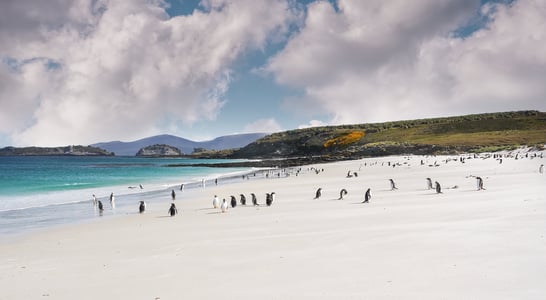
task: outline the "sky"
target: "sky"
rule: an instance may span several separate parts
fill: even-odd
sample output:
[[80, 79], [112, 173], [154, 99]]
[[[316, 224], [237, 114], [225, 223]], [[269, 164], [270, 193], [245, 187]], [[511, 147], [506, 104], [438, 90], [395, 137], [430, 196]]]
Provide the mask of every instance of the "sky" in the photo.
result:
[[249, 0], [1, 0], [0, 5], [0, 146], [43, 146], [84, 145], [112, 141], [131, 141], [158, 134], [171, 134], [197, 141], [209, 140], [222, 135], [256, 132], [275, 132], [313, 126], [366, 123], [517, 110], [546, 110], [546, 0], [481, 1], [477, 0], [339, 0], [335, 1]]

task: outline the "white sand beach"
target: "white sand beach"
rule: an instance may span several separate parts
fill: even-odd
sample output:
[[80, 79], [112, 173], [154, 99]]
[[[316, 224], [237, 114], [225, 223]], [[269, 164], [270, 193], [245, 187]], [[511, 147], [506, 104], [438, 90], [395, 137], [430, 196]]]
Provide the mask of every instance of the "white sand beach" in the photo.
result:
[[[171, 197], [166, 193], [164, 202], [149, 204], [146, 212], [139, 216], [136, 202], [134, 215], [98, 219], [91, 222], [35, 232], [0, 243], [0, 299], [318, 299], [546, 299], [546, 174], [539, 173], [539, 166], [546, 163], [544, 158], [526, 158], [520, 154], [520, 159], [504, 158], [502, 163], [495, 159], [468, 159], [463, 163], [455, 156], [424, 157], [420, 156], [373, 158], [302, 167], [302, 172], [296, 176], [245, 181], [185, 191], [177, 195], [178, 216], [167, 217]], [[242, 194], [247, 197], [247, 205], [233, 208], [224, 213], [211, 207], [214, 194], [229, 201], [229, 196]], [[441, 183], [443, 194], [427, 189], [426, 177]], [[267, 192], [277, 192], [272, 207], [264, 206]], [[470, 175], [483, 177], [485, 190], [478, 191], [475, 178]], [[261, 206], [251, 206], [250, 193], [256, 193]], [[361, 203], [369, 187], [372, 195], [370, 203]], [[343, 200], [338, 200], [342, 187], [349, 191]], [[322, 187], [322, 196], [314, 201], [315, 191]], [[389, 178], [396, 182], [397, 190], [390, 190]], [[347, 178], [348, 171], [357, 172], [358, 177]], [[310, 167], [325, 171], [317, 174]]]

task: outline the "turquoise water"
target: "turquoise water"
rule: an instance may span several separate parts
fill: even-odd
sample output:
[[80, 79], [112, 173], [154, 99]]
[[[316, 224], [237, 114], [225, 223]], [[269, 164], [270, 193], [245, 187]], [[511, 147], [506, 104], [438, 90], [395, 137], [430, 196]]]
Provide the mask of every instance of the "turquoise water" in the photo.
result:
[[220, 177], [237, 176], [242, 173], [249, 172], [250, 168], [169, 167], [168, 164], [185, 164], [226, 162], [226, 160], [201, 160], [178, 158], [98, 157], [81, 157], [59, 156], [57, 157], [0, 157], [0, 233], [16, 233], [29, 229], [75, 221], [95, 217], [97, 213], [88, 207], [94, 193], [100, 201], [107, 205], [110, 193], [116, 193], [116, 213], [121, 213], [126, 209], [134, 211], [134, 202], [141, 199], [152, 199], [159, 194], [184, 184], [186, 189], [200, 185], [202, 179], [211, 180]]

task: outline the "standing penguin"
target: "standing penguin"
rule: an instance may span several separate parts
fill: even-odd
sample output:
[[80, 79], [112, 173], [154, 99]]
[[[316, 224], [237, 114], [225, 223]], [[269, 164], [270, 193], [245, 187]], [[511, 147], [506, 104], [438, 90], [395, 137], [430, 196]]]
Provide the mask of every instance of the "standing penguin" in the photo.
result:
[[436, 181], [435, 182], [435, 189], [437, 194], [442, 193], [441, 191], [441, 187], [439, 183]]
[[171, 217], [175, 216], [178, 212], [176, 207], [175, 204], [176, 203], [171, 203], [171, 205], [168, 211], [168, 212]]
[[322, 196], [321, 195], [322, 188], [319, 188], [316, 192], [315, 198], [313, 199], [318, 199]]
[[393, 179], [389, 179], [391, 187], [391, 190], [397, 190], [397, 188]]
[[215, 195], [213, 201], [213, 208], [218, 208], [220, 207], [220, 203], [219, 199], [217, 195]]
[[543, 174], [544, 170], [544, 164], [541, 164], [539, 168], [539, 173], [542, 174]]
[[274, 201], [275, 193], [276, 192], [271, 192], [273, 193], [266, 193], [266, 204], [267, 206], [271, 206], [272, 202]]
[[365, 191], [364, 201], [361, 203], [368, 203], [371, 198], [371, 188], [368, 188], [366, 192]]
[[104, 210], [103, 204], [99, 199], [98, 202], [98, 208], [100, 212], [103, 212]]
[[111, 208], [114, 209], [115, 207], [115, 197], [113, 192], [112, 192], [109, 199], [110, 200]]
[[144, 213], [144, 212], [146, 208], [146, 203], [144, 201], [140, 201], [139, 208], [139, 213], [142, 213], [140, 214]]
[[478, 192], [480, 190], [485, 190], [485, 188], [483, 186], [483, 179], [480, 177], [478, 176], [476, 177], [477, 181], [477, 188]]
[[230, 200], [231, 204], [230, 202], [232, 208], [235, 208], [237, 204], [237, 202], [236, 198], [232, 195], [233, 196], [229, 196], [231, 197], [231, 202]]
[[228, 207], [228, 205], [225, 198], [224, 198], [220, 207], [223, 214], [224, 213], [227, 211]]
[[259, 206], [259, 205], [257, 201], [256, 195], [253, 193], [251, 193], [252, 202], [254, 206]]
[[176, 198], [176, 194], [174, 190], [171, 191], [171, 195], [173, 202]]
[[429, 190], [433, 188], [433, 186], [431, 178], [426, 178], [427, 183], [427, 187]]
[[340, 192], [340, 196], [338, 200], [343, 200], [344, 195], [348, 195], [346, 194], [348, 193], [346, 189], [342, 189]]
[[246, 196], [245, 198], [244, 194], [240, 194], [240, 201], [241, 205], [246, 205]]

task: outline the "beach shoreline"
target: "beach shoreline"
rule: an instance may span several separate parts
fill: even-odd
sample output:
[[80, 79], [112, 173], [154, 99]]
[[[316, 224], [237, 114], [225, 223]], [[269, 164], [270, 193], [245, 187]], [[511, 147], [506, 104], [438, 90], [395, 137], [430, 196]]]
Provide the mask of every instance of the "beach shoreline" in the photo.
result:
[[[22, 236], [0, 243], [2, 299], [72, 299], [76, 296], [80, 299], [171, 299], [190, 298], [209, 299], [221, 297], [251, 299], [257, 298], [274, 299], [397, 299], [542, 299], [546, 294], [546, 189], [546, 174], [539, 174], [539, 166], [546, 161], [542, 158], [505, 158], [501, 163], [496, 158], [464, 156], [395, 156], [309, 165], [293, 168], [289, 176], [271, 176], [270, 180], [243, 180], [187, 190], [175, 202], [179, 211], [178, 216], [168, 217], [167, 210], [171, 202], [168, 198], [150, 202], [145, 214], [132, 213], [118, 217], [101, 219], [88, 223], [61, 226]], [[229, 201], [231, 195], [237, 197], [238, 206], [223, 213], [211, 207], [214, 194]], [[441, 195], [427, 188], [425, 180], [428, 176], [442, 184]], [[273, 192], [277, 195], [271, 207], [265, 206], [265, 194]], [[484, 178], [485, 190], [477, 191], [476, 176]], [[250, 206], [250, 192], [257, 195], [260, 206]], [[362, 204], [367, 187], [372, 189], [370, 203]], [[241, 192], [247, 197], [247, 206], [241, 206], [238, 199]], [[338, 200], [342, 187], [349, 191], [343, 200]], [[323, 191], [320, 199], [313, 199], [319, 186]], [[391, 191], [390, 178], [396, 182], [397, 189]]]

